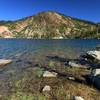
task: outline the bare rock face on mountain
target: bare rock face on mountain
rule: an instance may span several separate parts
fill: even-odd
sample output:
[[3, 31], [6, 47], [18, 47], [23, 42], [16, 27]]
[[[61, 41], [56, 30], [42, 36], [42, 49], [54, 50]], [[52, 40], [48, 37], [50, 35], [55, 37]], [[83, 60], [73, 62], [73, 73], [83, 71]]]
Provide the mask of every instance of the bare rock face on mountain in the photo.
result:
[[12, 33], [9, 31], [8, 27], [4, 26], [0, 26], [0, 37], [11, 38], [12, 37]]
[[[16, 21], [2, 22], [0, 25], [2, 25], [8, 29], [6, 29], [7, 31], [5, 32], [9, 33], [9, 36], [11, 36], [19, 38], [49, 38], [54, 39], [71, 38], [95, 38], [100, 36], [97, 36], [96, 32], [97, 28], [97, 25], [91, 22], [77, 19], [67, 16], [54, 12], [43, 12], [41, 13], [40, 13], [36, 15], [24, 18]], [[5, 35], [3, 33], [6, 31], [2, 31], [0, 32], [2, 35], [0, 36], [5, 37]]]

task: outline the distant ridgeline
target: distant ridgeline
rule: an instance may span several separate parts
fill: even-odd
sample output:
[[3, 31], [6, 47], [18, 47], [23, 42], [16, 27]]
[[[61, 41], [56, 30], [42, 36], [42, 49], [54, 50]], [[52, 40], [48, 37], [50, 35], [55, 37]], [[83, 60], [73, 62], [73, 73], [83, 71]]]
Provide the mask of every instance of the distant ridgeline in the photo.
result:
[[77, 18], [73, 18], [68, 16], [66, 16], [62, 14], [54, 12], [43, 12], [36, 15], [28, 17], [15, 21], [0, 21], [0, 37], [5, 38], [27, 38], [42, 39], [55, 39], [72, 38], [100, 38], [100, 23], [96, 24], [92, 22], [87, 21], [78, 19]]

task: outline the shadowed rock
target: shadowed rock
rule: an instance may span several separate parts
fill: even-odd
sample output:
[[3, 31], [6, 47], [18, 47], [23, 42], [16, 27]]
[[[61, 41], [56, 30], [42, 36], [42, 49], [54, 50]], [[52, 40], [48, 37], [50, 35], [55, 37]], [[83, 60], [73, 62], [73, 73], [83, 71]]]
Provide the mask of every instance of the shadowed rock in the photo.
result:
[[90, 84], [93, 85], [98, 89], [100, 90], [100, 68], [94, 68], [96, 69], [92, 69], [90, 75], [89, 73], [86, 77], [86, 81]]
[[100, 74], [92, 78], [93, 83], [96, 88], [100, 90]]
[[53, 60], [62, 62], [66, 62], [67, 60], [67, 59], [57, 56], [47, 56], [47, 58]]

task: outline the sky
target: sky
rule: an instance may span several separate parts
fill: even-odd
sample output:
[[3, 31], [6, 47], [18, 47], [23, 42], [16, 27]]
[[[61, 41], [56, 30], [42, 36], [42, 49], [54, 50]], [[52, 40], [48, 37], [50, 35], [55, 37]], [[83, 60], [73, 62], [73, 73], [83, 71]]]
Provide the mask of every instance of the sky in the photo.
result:
[[24, 17], [30, 16], [36, 14], [40, 12], [47, 11], [55, 11], [66, 15], [69, 16], [81, 19], [83, 19], [95, 22], [100, 22], [100, 0], [0, 0], [0, 20], [15, 20], [20, 19]]

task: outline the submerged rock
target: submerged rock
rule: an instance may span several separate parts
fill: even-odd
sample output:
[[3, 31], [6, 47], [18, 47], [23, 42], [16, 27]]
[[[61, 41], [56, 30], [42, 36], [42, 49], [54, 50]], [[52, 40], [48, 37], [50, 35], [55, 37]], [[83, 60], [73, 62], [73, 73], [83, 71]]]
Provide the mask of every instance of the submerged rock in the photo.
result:
[[45, 71], [43, 75], [43, 77], [57, 77], [57, 73], [53, 72]]
[[80, 67], [80, 65], [74, 62], [70, 61], [69, 61], [68, 65], [72, 67]]
[[73, 61], [69, 61], [68, 64], [70, 67], [74, 67], [81, 68], [88, 68], [86, 66], [82, 65], [79, 63], [77, 63]]
[[12, 60], [8, 59], [0, 59], [0, 65], [6, 65], [12, 62]]
[[78, 96], [74, 96], [73, 100], [84, 100], [82, 97]]
[[49, 92], [51, 89], [52, 88], [48, 85], [46, 85], [43, 89], [42, 91], [45, 92]]

